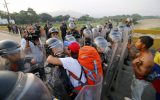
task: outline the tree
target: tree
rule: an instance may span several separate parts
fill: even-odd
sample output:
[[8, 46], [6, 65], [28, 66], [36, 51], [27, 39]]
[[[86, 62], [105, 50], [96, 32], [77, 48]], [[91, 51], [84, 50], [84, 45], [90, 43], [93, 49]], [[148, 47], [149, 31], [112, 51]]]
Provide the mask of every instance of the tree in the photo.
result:
[[53, 20], [52, 16], [46, 13], [43, 13], [39, 14], [40, 21], [44, 22], [51, 21]]
[[88, 13], [87, 15], [81, 16], [79, 19], [79, 21], [90, 21], [94, 20], [94, 18], [89, 16]]

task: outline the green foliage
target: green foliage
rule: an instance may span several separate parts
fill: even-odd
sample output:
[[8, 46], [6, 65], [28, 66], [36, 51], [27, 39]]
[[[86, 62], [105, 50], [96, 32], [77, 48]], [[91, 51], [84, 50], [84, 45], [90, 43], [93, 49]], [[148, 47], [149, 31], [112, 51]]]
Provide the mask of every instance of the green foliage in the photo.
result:
[[39, 17], [36, 13], [32, 8], [28, 8], [28, 10], [26, 11], [22, 10], [18, 13], [16, 13], [16, 12], [11, 14], [11, 18], [13, 18], [17, 24], [28, 24], [35, 23], [39, 21]]
[[40, 21], [43, 22], [52, 21], [53, 20], [52, 16], [46, 13], [43, 13], [39, 14]]
[[93, 21], [94, 19], [95, 18], [88, 16], [90, 15], [85, 15], [83, 16], [82, 16], [77, 20], [82, 21]]

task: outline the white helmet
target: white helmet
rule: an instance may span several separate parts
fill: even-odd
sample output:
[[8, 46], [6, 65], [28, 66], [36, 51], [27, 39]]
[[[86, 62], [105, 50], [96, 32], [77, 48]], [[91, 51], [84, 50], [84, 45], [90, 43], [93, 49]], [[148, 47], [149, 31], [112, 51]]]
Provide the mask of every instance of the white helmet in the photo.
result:
[[133, 20], [131, 17], [129, 17], [126, 19], [126, 23], [127, 22], [131, 23]]
[[118, 26], [118, 30], [121, 32], [123, 32], [124, 31], [124, 27], [126, 27], [122, 24]]
[[92, 32], [88, 29], [84, 29], [83, 32], [84, 37], [87, 38], [92, 38]]
[[103, 37], [98, 36], [98, 38], [97, 36], [94, 40], [94, 44], [96, 47], [98, 51], [98, 52], [102, 53], [106, 53], [111, 49], [109, 48], [110, 44], [108, 41], [107, 43], [107, 40]]
[[109, 34], [110, 39], [114, 42], [118, 42], [121, 41], [122, 37], [122, 33], [120, 32], [119, 32], [118, 28], [115, 28], [112, 30], [111, 31]]
[[66, 35], [65, 38], [65, 40], [71, 42], [72, 41], [76, 41], [75, 37], [71, 35]]
[[71, 16], [68, 20], [69, 23], [76, 21], [74, 20], [76, 19], [72, 17]]
[[99, 29], [102, 29], [104, 27], [101, 25], [97, 25], [98, 30]]
[[76, 27], [75, 23], [74, 22], [70, 22], [69, 25], [70, 30], [71, 29], [75, 29]]

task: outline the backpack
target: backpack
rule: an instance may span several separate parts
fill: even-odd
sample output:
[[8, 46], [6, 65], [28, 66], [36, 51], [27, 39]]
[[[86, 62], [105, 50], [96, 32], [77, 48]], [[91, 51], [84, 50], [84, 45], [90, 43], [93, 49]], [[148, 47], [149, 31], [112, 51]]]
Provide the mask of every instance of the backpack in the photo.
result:
[[100, 56], [95, 48], [90, 46], [83, 46], [79, 51], [78, 60], [82, 67], [85, 73], [87, 80], [87, 84], [90, 85], [94, 85], [96, 82], [96, 76], [103, 76], [103, 72], [101, 62], [102, 62]]

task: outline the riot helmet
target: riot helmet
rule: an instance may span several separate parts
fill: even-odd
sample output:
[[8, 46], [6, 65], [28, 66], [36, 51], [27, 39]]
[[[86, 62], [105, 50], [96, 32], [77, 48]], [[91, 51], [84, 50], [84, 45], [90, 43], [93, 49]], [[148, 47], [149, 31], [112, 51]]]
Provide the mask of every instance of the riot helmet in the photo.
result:
[[97, 25], [97, 28], [99, 32], [101, 32], [103, 28], [103, 26], [101, 25]]
[[0, 56], [8, 55], [16, 53], [20, 53], [20, 45], [16, 42], [12, 40], [1, 40], [0, 43]]
[[47, 40], [46, 43], [47, 49], [52, 50], [50, 52], [54, 54], [54, 55], [58, 55], [63, 53], [64, 52], [63, 45], [62, 41], [56, 38], [51, 38]]
[[83, 32], [84, 37], [87, 38], [92, 38], [92, 33], [90, 29], [84, 29]]
[[124, 28], [125, 26], [121, 24], [121, 25], [118, 26], [118, 30], [121, 32], [125, 31], [124, 30]]
[[109, 45], [110, 47], [110, 43], [108, 42], [107, 41], [104, 37], [99, 36], [95, 38], [94, 41], [94, 46], [98, 49], [96, 50], [100, 53], [106, 53], [110, 50]]
[[118, 28], [114, 28], [114, 30], [113, 28], [109, 34], [109, 38], [110, 38], [112, 42], [120, 42], [122, 39], [122, 34], [123, 33], [119, 32]]
[[74, 17], [70, 17], [68, 20], [69, 24], [70, 23], [75, 21], [75, 18]]
[[51, 37], [59, 38], [58, 37], [58, 35], [59, 31], [53, 27], [49, 29], [50, 38]]
[[70, 30], [71, 29], [75, 29], [76, 27], [75, 23], [74, 22], [70, 22], [69, 25]]
[[65, 41], [76, 41], [75, 37], [71, 35], [66, 35], [65, 37]]
[[51, 99], [51, 95], [49, 91], [42, 81], [37, 77], [31, 73], [27, 73], [25, 74], [21, 72], [2, 71], [0, 73], [0, 82], [1, 80], [0, 85], [1, 90], [0, 93], [0, 99], [11, 100], [32, 100], [30, 99], [37, 100], [49, 100]]
[[126, 22], [130, 23], [134, 20], [130, 17], [128, 17], [126, 20]]
[[49, 29], [49, 32], [52, 33], [58, 33], [58, 30], [53, 27]]

